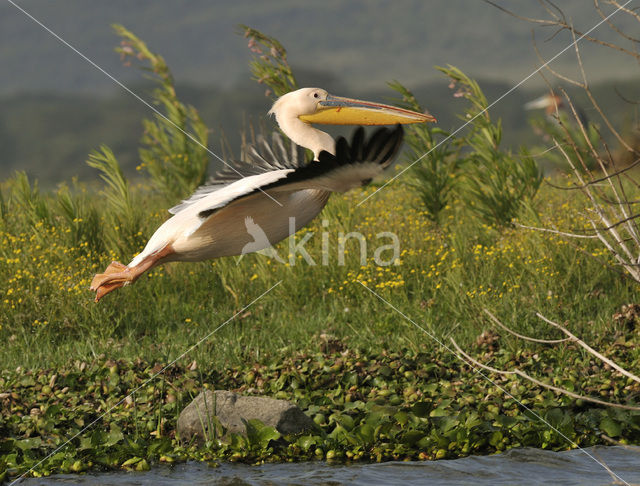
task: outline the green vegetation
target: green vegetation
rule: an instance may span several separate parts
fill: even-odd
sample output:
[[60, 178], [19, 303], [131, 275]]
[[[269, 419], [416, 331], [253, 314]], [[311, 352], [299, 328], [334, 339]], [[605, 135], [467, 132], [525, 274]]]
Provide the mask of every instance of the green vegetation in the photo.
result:
[[[426, 343], [422, 351], [403, 349], [376, 351], [349, 346], [339, 340], [325, 337], [323, 352], [291, 351], [243, 365], [214, 368], [198, 363], [197, 369], [187, 360], [172, 366], [156, 379], [152, 378], [162, 367], [140, 359], [79, 361], [51, 370], [0, 374], [0, 385], [11, 392], [1, 394], [1, 429], [5, 438], [0, 441], [0, 480], [24, 472], [59, 445], [78, 434], [70, 444], [38, 466], [34, 475], [118, 468], [142, 471], [154, 464], [188, 460], [262, 462], [323, 459], [342, 461], [429, 460], [495, 452], [525, 446], [559, 450], [570, 448], [567, 439], [582, 447], [600, 443], [600, 433], [626, 444], [640, 439], [640, 412], [596, 408], [531, 387], [514, 378], [489, 381], [455, 359], [451, 353]], [[274, 429], [258, 423], [249, 423], [247, 438], [235, 434], [223, 442], [213, 437], [200, 448], [181, 443], [175, 437], [176, 416], [203, 387], [269, 395], [295, 401], [317, 424], [316, 430], [301, 436], [282, 436]], [[561, 370], [552, 383], [581, 383], [585, 393], [615, 399], [627, 394], [627, 385], [570, 348], [561, 353], [540, 351], [509, 351], [498, 347], [489, 339], [478, 346], [494, 366], [522, 366], [544, 376], [550, 369]], [[606, 350], [611, 354], [637, 353], [637, 341], [620, 340]], [[108, 410], [107, 415], [85, 433], [79, 432]], [[130, 399], [122, 399], [134, 389], [139, 389]], [[531, 409], [525, 411], [515, 399]], [[557, 429], [552, 430], [541, 418]]]
[[[0, 341], [4, 343], [0, 366], [0, 479], [22, 474], [70, 438], [72, 442], [43, 463], [32, 474], [118, 467], [143, 470], [153, 463], [188, 459], [249, 461], [325, 459], [344, 460], [433, 459], [499, 451], [525, 445], [558, 450], [604, 442], [606, 436], [625, 443], [640, 441], [640, 412], [607, 409], [571, 399], [506, 376], [491, 377], [492, 384], [440, 346], [451, 336], [472, 355], [496, 368], [520, 367], [539, 380], [612, 402], [637, 405], [638, 384], [615, 375], [570, 344], [547, 346], [527, 344], [513, 337], [484, 331], [493, 326], [481, 311], [489, 309], [518, 332], [542, 338], [559, 337], [535, 317], [535, 310], [561, 323], [625, 367], [634, 368], [639, 360], [638, 316], [612, 317], [623, 304], [638, 301], [638, 284], [625, 277], [596, 239], [580, 240], [579, 248], [558, 234], [528, 231], [505, 224], [515, 217], [524, 224], [583, 230], [590, 227], [584, 213], [590, 202], [541, 184], [530, 160], [499, 149], [500, 126], [487, 117], [428, 166], [438, 174], [452, 174], [457, 146], [484, 170], [482, 185], [523, 161], [519, 188], [512, 178], [493, 185], [490, 196], [510, 201], [510, 206], [483, 219], [491, 202], [447, 196], [475, 183], [460, 175], [453, 190], [444, 184], [433, 189], [435, 205], [425, 207], [415, 185], [397, 180], [363, 204], [358, 205], [375, 187], [334, 196], [321, 216], [294, 238], [296, 242], [311, 234], [305, 249], [318, 265], [309, 265], [300, 254], [288, 257], [291, 239], [275, 247], [287, 264], [256, 254], [199, 263], [165, 265], [94, 305], [90, 279], [113, 259], [128, 261], [165, 218], [172, 177], [189, 187], [202, 177], [200, 166], [171, 162], [174, 156], [199, 150], [180, 130], [156, 117], [145, 125], [166, 143], [143, 142], [156, 169], [142, 172], [139, 185], [129, 182], [109, 147], [92, 153], [88, 163], [100, 171], [105, 183], [101, 193], [76, 181], [54, 193], [42, 193], [22, 172], [0, 186]], [[301, 437], [283, 437], [254, 423], [249, 436], [224, 443], [213, 440], [200, 450], [178, 442], [174, 426], [180, 410], [204, 385], [291, 399], [315, 420], [318, 430]], [[176, 107], [180, 127], [201, 127], [197, 113], [178, 101], [167, 69], [155, 94], [166, 114]], [[447, 132], [409, 132], [410, 148], [419, 153], [419, 136], [432, 145]], [[341, 244], [339, 235], [357, 231], [365, 237], [366, 248], [354, 237]], [[388, 248], [389, 232], [399, 236], [399, 255]], [[556, 431], [517, 404], [516, 399], [552, 425]], [[639, 189], [628, 187], [626, 196], [637, 200]], [[468, 86], [472, 81], [457, 70], [458, 81]], [[128, 37], [133, 53], [144, 46]], [[107, 411], [99, 424], [80, 431]], [[377, 266], [376, 254], [392, 264]], [[418, 102], [404, 89], [405, 102]], [[323, 264], [323, 247], [328, 248], [328, 264]], [[479, 88], [468, 101], [481, 99]], [[186, 167], [195, 171], [180, 179]], [[559, 175], [554, 182], [567, 185]]]

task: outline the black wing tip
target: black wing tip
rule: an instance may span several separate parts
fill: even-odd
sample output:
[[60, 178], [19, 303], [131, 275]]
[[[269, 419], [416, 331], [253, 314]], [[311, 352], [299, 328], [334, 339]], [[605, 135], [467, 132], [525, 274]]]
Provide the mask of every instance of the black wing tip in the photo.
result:
[[[364, 127], [360, 126], [355, 130], [351, 136], [351, 144], [343, 135], [336, 138], [336, 156], [326, 151], [321, 151], [318, 156], [318, 162], [327, 163], [331, 161], [337, 162], [340, 165], [351, 163], [362, 163], [369, 162], [380, 159], [379, 163], [383, 165], [396, 154], [403, 140], [404, 130], [401, 124], [397, 124], [393, 128], [385, 127], [380, 127], [367, 139], [365, 136], [365, 131]], [[381, 152], [386, 154], [381, 157]], [[384, 150], [386, 147], [391, 147], [387, 150]]]

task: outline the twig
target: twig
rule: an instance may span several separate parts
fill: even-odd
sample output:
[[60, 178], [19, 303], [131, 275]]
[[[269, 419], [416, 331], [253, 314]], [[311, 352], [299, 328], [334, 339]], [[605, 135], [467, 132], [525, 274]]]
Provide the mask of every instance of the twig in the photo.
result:
[[548, 228], [534, 227], [521, 224], [517, 222], [514, 222], [514, 225], [521, 228], [526, 229], [538, 231], [551, 233], [572, 238], [594, 239], [598, 239], [600, 237], [594, 233], [594, 235], [578, 234], [570, 233]]
[[573, 398], [598, 404], [604, 406], [624, 409], [629, 410], [636, 410], [640, 411], [640, 407], [608, 402], [594, 398], [578, 394], [565, 389], [548, 384], [536, 379], [517, 368], [509, 371], [497, 369], [484, 364], [476, 360], [463, 351], [451, 336], [450, 340], [458, 353], [467, 359], [471, 363], [476, 366], [486, 370], [492, 372], [502, 375], [516, 375], [528, 380], [537, 385], [555, 392], [569, 396]]
[[640, 377], [637, 376], [624, 369], [608, 358], [595, 350], [583, 341], [570, 332], [563, 326], [545, 317], [540, 313], [536, 311], [536, 316], [551, 325], [559, 329], [569, 337], [574, 342], [582, 347], [596, 357], [621, 373], [639, 383], [640, 383]]
[[492, 314], [489, 310], [485, 308], [484, 311], [490, 318], [497, 325], [511, 334], [521, 339], [528, 341], [545, 344], [556, 344], [572, 340], [570, 338], [566, 338], [554, 340], [550, 340], [540, 339], [534, 338], [517, 333], [509, 328], [505, 325]]

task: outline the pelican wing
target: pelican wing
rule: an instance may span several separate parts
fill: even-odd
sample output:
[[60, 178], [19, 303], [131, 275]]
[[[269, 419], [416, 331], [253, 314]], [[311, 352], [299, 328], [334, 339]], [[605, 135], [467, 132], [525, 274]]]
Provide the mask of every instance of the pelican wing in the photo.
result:
[[189, 232], [195, 231], [203, 221], [216, 211], [238, 200], [260, 192], [271, 192], [277, 201], [278, 193], [286, 192], [290, 193], [308, 189], [336, 192], [343, 192], [355, 187], [366, 185], [390, 165], [398, 151], [402, 141], [403, 129], [399, 124], [396, 129], [380, 128], [367, 141], [362, 126], [355, 131], [350, 144], [344, 137], [339, 137], [336, 143], [336, 155], [331, 154], [325, 151], [321, 152], [318, 160], [296, 168], [275, 168], [275, 160], [270, 159], [269, 165], [272, 169], [268, 171], [266, 166], [258, 173], [233, 181], [225, 181], [224, 185], [203, 186], [189, 199], [170, 210], [175, 214], [188, 210], [196, 212], [200, 220]]
[[255, 144], [247, 144], [243, 151], [242, 160], [234, 160], [219, 170], [203, 185], [197, 188], [191, 196], [169, 210], [170, 214], [175, 214], [190, 206], [194, 203], [244, 178], [269, 172], [280, 170], [296, 169], [305, 164], [305, 150], [292, 143], [286, 144], [280, 132], [272, 132], [271, 143], [264, 136], [259, 135]]
[[260, 188], [264, 191], [276, 193], [283, 191], [287, 192], [308, 189], [316, 189], [334, 192], [344, 192], [350, 189], [368, 184], [373, 179], [382, 173], [393, 161], [401, 145], [403, 136], [403, 128], [399, 125], [394, 129], [380, 128], [366, 141], [363, 127], [360, 127], [354, 132], [350, 145], [344, 137], [339, 137], [336, 143], [336, 154], [333, 155], [325, 151], [321, 152], [318, 160], [291, 171], [284, 177]]

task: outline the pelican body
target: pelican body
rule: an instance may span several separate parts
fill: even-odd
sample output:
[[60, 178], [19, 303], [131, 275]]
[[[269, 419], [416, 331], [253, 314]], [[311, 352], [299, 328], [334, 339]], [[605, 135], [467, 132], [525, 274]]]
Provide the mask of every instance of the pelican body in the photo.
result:
[[[319, 88], [304, 88], [282, 95], [268, 113], [274, 115], [281, 130], [293, 143], [288, 150], [279, 133], [273, 133], [271, 143], [262, 138], [247, 150], [243, 160], [237, 161], [218, 172], [208, 184], [197, 189], [191, 197], [168, 211], [173, 215], [156, 230], [143, 250], [127, 266], [113, 261], [102, 274], [95, 275], [90, 288], [96, 292], [96, 302], [111, 291], [133, 282], [151, 268], [170, 261], [198, 261], [262, 250], [286, 238], [306, 225], [322, 211], [332, 192], [341, 192], [367, 184], [392, 163], [401, 144], [403, 131], [400, 124], [436, 121], [432, 116], [382, 104], [334, 96]], [[394, 129], [380, 128], [366, 141], [362, 126], [355, 132], [350, 143], [342, 136], [336, 141], [328, 134], [314, 127], [311, 123], [345, 125], [399, 125]], [[310, 149], [314, 155], [314, 160], [306, 164], [303, 151], [299, 147]]]

